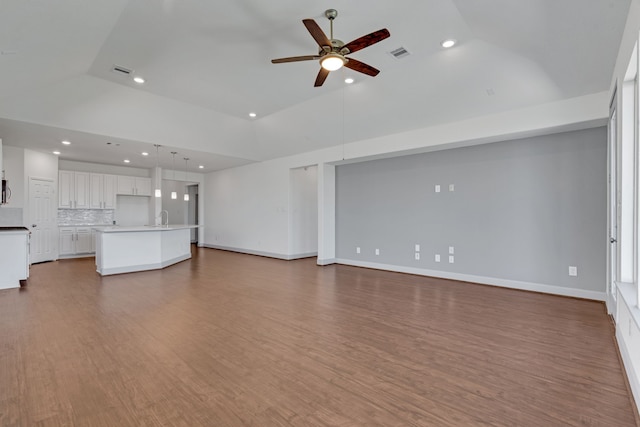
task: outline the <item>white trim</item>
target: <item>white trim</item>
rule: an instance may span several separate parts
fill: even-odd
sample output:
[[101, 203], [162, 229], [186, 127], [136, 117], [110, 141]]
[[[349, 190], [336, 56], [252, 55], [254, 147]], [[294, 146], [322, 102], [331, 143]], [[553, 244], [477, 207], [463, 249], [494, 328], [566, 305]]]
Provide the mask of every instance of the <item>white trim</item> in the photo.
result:
[[58, 260], [71, 259], [80, 258], [95, 257], [96, 253], [92, 251], [92, 253], [72, 254], [67, 254], [59, 255]]
[[623, 337], [621, 328], [616, 327], [616, 338], [619, 350], [623, 363], [628, 381], [636, 404], [640, 403], [640, 379], [635, 375], [635, 371], [633, 368], [633, 361], [626, 346], [626, 343]]
[[203, 244], [201, 247], [228, 251], [233, 252], [267, 257], [285, 260], [292, 260], [313, 257], [317, 256], [317, 252], [302, 253], [289, 255], [270, 252], [230, 247], [218, 245], [207, 244]]
[[324, 266], [334, 264], [336, 263], [336, 259], [335, 258], [331, 258], [323, 259], [318, 258], [317, 263], [317, 265], [322, 266]]
[[343, 259], [337, 258], [336, 263], [341, 264], [397, 272], [441, 278], [469, 282], [502, 287], [565, 296], [602, 301], [606, 300], [606, 292], [593, 291], [536, 283], [497, 278], [472, 275], [409, 267]]
[[180, 262], [191, 258], [191, 254], [179, 256], [159, 263], [146, 264], [142, 265], [124, 266], [120, 267], [97, 269], [96, 271], [102, 276], [134, 272], [153, 270], [161, 269]]
[[637, 328], [640, 329], [640, 307], [634, 304], [637, 299], [638, 285], [630, 283], [620, 282], [616, 282], [617, 287], [618, 291], [618, 299], [622, 299], [626, 305], [635, 323]]

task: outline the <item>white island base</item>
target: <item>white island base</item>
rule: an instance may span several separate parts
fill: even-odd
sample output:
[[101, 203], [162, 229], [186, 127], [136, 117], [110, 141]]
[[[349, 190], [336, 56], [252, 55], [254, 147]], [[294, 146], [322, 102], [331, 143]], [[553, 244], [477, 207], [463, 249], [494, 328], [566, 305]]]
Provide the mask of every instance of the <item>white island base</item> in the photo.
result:
[[191, 229], [198, 226], [180, 225], [174, 226], [116, 227], [96, 227], [96, 262], [97, 272], [103, 276], [124, 273], [160, 269], [191, 258]]

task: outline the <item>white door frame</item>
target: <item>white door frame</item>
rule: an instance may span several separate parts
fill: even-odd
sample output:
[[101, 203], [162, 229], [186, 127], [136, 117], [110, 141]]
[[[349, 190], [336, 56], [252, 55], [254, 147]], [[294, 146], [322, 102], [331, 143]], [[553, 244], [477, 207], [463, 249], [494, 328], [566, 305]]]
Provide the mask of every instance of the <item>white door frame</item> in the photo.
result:
[[618, 161], [617, 157], [618, 153], [617, 128], [617, 97], [614, 91], [610, 105], [610, 110], [608, 124], [608, 167], [608, 212], [607, 216], [608, 222], [607, 267], [607, 280], [606, 289], [608, 310], [610, 314], [614, 314], [616, 305], [617, 293], [616, 283], [618, 275], [619, 238], [618, 233], [618, 186], [617, 165]]
[[[58, 258], [57, 213], [57, 190], [55, 187], [55, 179], [47, 178], [28, 176], [28, 205], [29, 209], [28, 214], [29, 221], [27, 225], [32, 232], [32, 236], [30, 244], [30, 262], [35, 263], [55, 260]], [[32, 184], [36, 181], [45, 182], [51, 184], [51, 195], [50, 204], [45, 211], [48, 215], [44, 218], [38, 218], [38, 212], [34, 209], [35, 205], [34, 193], [32, 195]], [[46, 231], [44, 237], [48, 241], [41, 241], [39, 234], [41, 229]]]

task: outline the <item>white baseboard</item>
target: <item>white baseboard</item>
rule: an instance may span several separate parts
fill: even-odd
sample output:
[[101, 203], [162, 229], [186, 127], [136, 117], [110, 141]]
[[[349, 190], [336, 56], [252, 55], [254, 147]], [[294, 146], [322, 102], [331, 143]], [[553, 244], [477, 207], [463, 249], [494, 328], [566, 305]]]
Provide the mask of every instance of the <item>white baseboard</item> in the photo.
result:
[[261, 256], [285, 260], [292, 260], [317, 256], [317, 252], [313, 252], [294, 254], [284, 254], [262, 251], [240, 248], [223, 246], [219, 245], [203, 244], [202, 247], [210, 248], [246, 254]]
[[336, 263], [336, 259], [335, 258], [331, 258], [323, 259], [318, 258], [317, 261], [317, 265], [323, 266], [328, 265], [334, 264]]
[[462, 281], [502, 287], [523, 290], [580, 298], [602, 301], [606, 300], [606, 293], [544, 284], [472, 275], [409, 267], [376, 263], [338, 258], [334, 262], [341, 264], [397, 272]]

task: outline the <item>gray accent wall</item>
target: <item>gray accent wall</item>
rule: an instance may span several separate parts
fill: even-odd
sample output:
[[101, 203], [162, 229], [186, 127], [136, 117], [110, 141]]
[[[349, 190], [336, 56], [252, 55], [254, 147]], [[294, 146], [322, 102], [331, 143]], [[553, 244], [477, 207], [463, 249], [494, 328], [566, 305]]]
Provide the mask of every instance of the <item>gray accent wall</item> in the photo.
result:
[[[336, 172], [336, 255], [339, 260], [405, 267], [601, 292], [605, 291], [606, 249], [606, 160], [607, 156], [606, 127], [583, 130], [338, 166]], [[577, 267], [577, 277], [568, 276], [569, 265]], [[454, 248], [454, 263], [449, 263], [449, 246]], [[420, 260], [415, 259], [415, 244], [420, 244]], [[441, 193], [435, 193], [435, 185], [440, 185]], [[435, 254], [440, 254], [441, 262], [435, 262]]]

